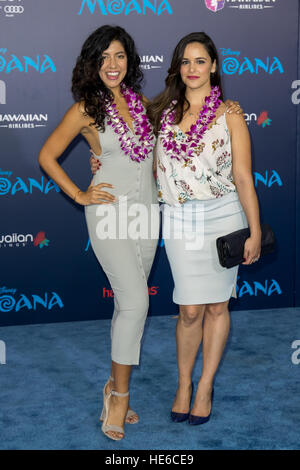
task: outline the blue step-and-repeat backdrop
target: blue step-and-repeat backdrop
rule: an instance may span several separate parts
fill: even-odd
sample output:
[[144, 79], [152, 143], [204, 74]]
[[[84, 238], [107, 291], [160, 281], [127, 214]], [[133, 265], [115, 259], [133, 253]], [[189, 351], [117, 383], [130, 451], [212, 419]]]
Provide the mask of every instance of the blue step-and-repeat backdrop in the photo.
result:
[[[219, 51], [226, 98], [238, 100], [243, 108], [251, 135], [253, 154], [253, 175], [259, 199], [262, 218], [274, 228], [278, 244], [276, 253], [251, 266], [240, 268], [238, 282], [238, 298], [231, 301], [231, 310], [265, 309], [300, 305], [299, 239], [300, 191], [297, 182], [300, 177], [300, 148], [298, 139], [300, 91], [299, 60], [299, 0], [22, 0], [0, 0], [0, 277], [0, 326], [22, 324], [110, 318], [113, 308], [113, 294], [90, 246], [83, 209], [66, 196], [39, 166], [37, 158], [41, 147], [73, 102], [70, 90], [72, 70], [84, 40], [94, 30], [105, 23], [124, 26], [136, 41], [145, 75], [144, 94], [150, 98], [162, 90], [173, 49], [180, 38], [193, 31], [204, 31], [212, 37]], [[149, 283], [151, 315], [177, 314], [177, 306], [172, 303], [173, 283], [162, 240], [160, 241]], [[90, 183], [89, 148], [83, 138], [78, 137], [61, 157], [59, 161], [66, 172], [81, 189], [85, 190]]]

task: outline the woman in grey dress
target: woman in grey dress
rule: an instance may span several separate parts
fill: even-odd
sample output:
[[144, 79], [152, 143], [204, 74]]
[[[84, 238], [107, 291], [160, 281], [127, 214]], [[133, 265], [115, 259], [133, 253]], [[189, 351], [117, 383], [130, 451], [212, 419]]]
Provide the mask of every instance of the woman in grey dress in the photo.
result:
[[[86, 220], [92, 248], [109, 280], [114, 293], [114, 312], [111, 325], [111, 376], [106, 383], [103, 390], [102, 430], [110, 439], [119, 440], [124, 437], [124, 422], [137, 423], [138, 415], [130, 410], [128, 392], [132, 365], [139, 364], [140, 346], [149, 304], [147, 281], [156, 250], [159, 228], [159, 213], [153, 169], [153, 151], [155, 137], [145, 111], [145, 98], [139, 93], [142, 76], [139, 66], [140, 60], [131, 37], [121, 27], [103, 26], [95, 31], [85, 42], [73, 72], [72, 89], [76, 102], [67, 112], [62, 121], [48, 139], [39, 154], [39, 163], [64, 192], [84, 207]], [[102, 162], [101, 172], [97, 173], [86, 191], [79, 190], [56, 161], [79, 132], [87, 139], [96, 159]], [[143, 233], [139, 233], [142, 225]], [[145, 226], [149, 227], [145, 234]]]

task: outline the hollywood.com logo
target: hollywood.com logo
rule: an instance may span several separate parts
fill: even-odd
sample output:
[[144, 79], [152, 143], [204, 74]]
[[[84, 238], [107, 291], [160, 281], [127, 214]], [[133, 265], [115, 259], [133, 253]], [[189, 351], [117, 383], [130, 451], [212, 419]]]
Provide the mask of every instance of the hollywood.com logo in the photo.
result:
[[[82, 0], [80, 11], [79, 10], [78, 15], [82, 14], [84, 9], [89, 11], [92, 15], [96, 11], [101, 13], [103, 15], [116, 15], [123, 14], [126, 16], [134, 12], [138, 14], [146, 15], [149, 11], [159, 16], [165, 12], [172, 16], [173, 11], [169, 1], [167, 0], [120, 0]], [[96, 9], [97, 5], [99, 7]]]
[[[102, 297], [105, 298], [114, 298], [114, 294], [113, 289], [107, 289], [103, 287], [102, 293]], [[152, 287], [148, 287], [148, 292], [149, 296], [153, 296], [158, 294], [159, 286], [150, 286]]]

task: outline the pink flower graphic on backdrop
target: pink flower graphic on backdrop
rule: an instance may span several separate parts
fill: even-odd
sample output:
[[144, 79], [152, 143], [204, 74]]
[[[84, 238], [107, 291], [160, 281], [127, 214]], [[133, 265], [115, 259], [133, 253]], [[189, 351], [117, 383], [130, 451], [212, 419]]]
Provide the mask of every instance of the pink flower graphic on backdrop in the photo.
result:
[[214, 12], [216, 12], [224, 8], [225, 2], [225, 0], [205, 0], [206, 7], [210, 10]]

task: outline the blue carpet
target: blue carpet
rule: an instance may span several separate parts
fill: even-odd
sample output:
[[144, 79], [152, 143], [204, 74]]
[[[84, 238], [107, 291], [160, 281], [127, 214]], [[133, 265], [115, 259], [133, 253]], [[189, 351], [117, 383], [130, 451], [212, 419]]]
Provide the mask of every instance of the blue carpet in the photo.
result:
[[[299, 449], [300, 423], [300, 402], [299, 398], [300, 366], [292, 363], [291, 356], [294, 351], [291, 347], [292, 342], [300, 339], [300, 309], [276, 309], [236, 312], [231, 313], [231, 332], [222, 361], [216, 376], [214, 406], [210, 422], [202, 426], [193, 427], [185, 423], [177, 424], [170, 422], [169, 413], [177, 385], [175, 334], [176, 319], [170, 316], [148, 317], [143, 344], [141, 365], [133, 370], [131, 386], [131, 406], [140, 414], [140, 423], [125, 426], [126, 435], [122, 442], [114, 442], [103, 436], [98, 419], [102, 404], [102, 388], [109, 374], [110, 348], [109, 336], [110, 324], [108, 320], [8, 327], [0, 328], [0, 339], [6, 342], [6, 365], [0, 365], [0, 401], [0, 449], [167, 449]], [[199, 354], [194, 372], [194, 382], [201, 375], [201, 354]]]

